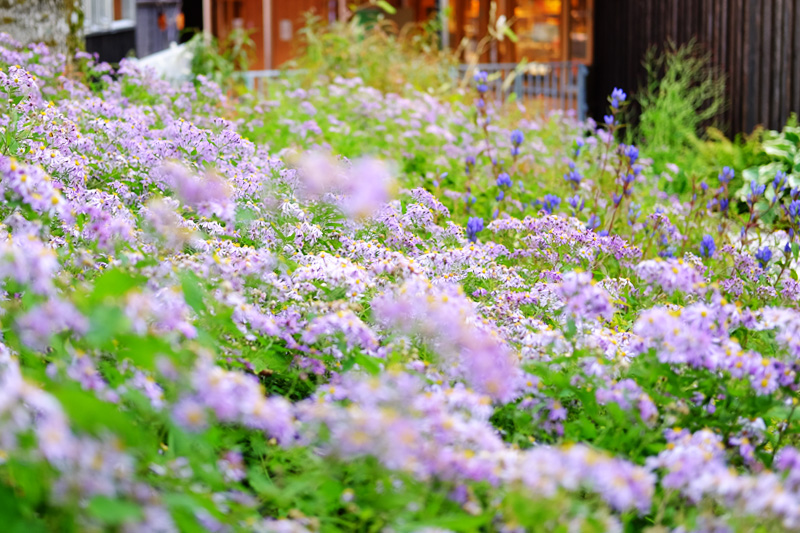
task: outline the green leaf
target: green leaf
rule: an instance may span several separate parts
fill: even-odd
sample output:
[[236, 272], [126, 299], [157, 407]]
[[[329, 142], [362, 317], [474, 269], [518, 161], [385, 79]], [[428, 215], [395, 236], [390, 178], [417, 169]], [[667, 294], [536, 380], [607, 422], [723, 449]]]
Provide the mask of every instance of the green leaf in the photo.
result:
[[193, 271], [187, 271], [181, 274], [181, 284], [186, 302], [196, 313], [202, 313], [207, 310], [204, 301], [204, 292], [201, 284], [201, 280]]
[[775, 139], [777, 140], [767, 141], [763, 143], [763, 151], [769, 156], [793, 163], [794, 157], [796, 150], [795, 146], [789, 141], [785, 139]]
[[577, 327], [574, 319], [570, 318], [567, 321], [565, 336], [568, 340], [574, 338], [577, 333]]
[[267, 499], [271, 499], [279, 497], [281, 492], [281, 489], [265, 476], [257, 468], [250, 468], [248, 474], [248, 482], [257, 494]]
[[127, 521], [134, 521], [139, 520], [143, 517], [143, 513], [139, 505], [127, 501], [109, 498], [104, 496], [96, 496], [89, 501], [88, 510], [90, 515], [107, 525], [120, 525]]
[[85, 339], [90, 345], [101, 347], [106, 345], [115, 337], [129, 331], [130, 324], [128, 319], [120, 307], [110, 306], [98, 306], [93, 309], [89, 317], [90, 327]]
[[150, 335], [145, 336], [141, 336], [133, 334], [126, 334], [118, 337], [117, 358], [120, 360], [127, 358], [134, 362], [139, 367], [146, 370], [155, 370], [155, 361], [159, 355], [164, 355], [169, 356], [174, 352], [168, 342], [161, 338]]
[[387, 1], [383, 0], [376, 0], [375, 4], [386, 12], [392, 15], [396, 14], [396, 9], [390, 4]]
[[[46, 533], [49, 531], [39, 519], [31, 516], [27, 517], [23, 517], [23, 513], [28, 514], [34, 514], [25, 509], [20, 508], [29, 502], [25, 502], [23, 496], [17, 494], [10, 488], [0, 484], [0, 516], [3, 520], [3, 533]], [[25, 490], [20, 492], [25, 495]]]
[[99, 303], [104, 301], [111, 297], [118, 297], [123, 295], [135, 287], [142, 286], [146, 280], [145, 276], [131, 274], [118, 269], [111, 269], [105, 271], [94, 280], [94, 287], [89, 299], [91, 303]]
[[381, 365], [379, 361], [375, 358], [364, 354], [360, 352], [355, 352], [352, 357], [355, 363], [359, 365], [360, 369], [369, 373], [373, 375], [377, 375], [381, 370]]
[[236, 210], [235, 219], [236, 223], [241, 223], [250, 222], [258, 218], [258, 214], [255, 210], [247, 208], [241, 207]]
[[435, 518], [427, 523], [428, 526], [433, 526], [450, 529], [456, 531], [477, 531], [480, 527], [486, 525], [488, 520], [486, 515], [473, 516], [465, 514], [451, 514]]
[[516, 43], [520, 40], [510, 27], [506, 26], [503, 30], [503, 34], [511, 40], [512, 42]]
[[110, 430], [125, 443], [131, 446], [137, 446], [155, 439], [145, 432], [140, 424], [133, 421], [130, 414], [119, 410], [117, 405], [100, 400], [94, 396], [94, 393], [75, 388], [65, 388], [53, 390], [53, 395], [58, 399], [73, 424], [81, 430], [98, 435]]

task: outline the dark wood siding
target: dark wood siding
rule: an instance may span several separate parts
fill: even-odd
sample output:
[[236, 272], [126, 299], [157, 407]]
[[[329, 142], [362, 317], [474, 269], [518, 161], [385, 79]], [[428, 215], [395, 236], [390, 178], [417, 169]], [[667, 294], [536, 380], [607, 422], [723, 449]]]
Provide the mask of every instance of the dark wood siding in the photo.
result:
[[652, 46], [662, 47], [669, 39], [681, 45], [693, 38], [711, 54], [713, 62], [724, 74], [729, 105], [721, 121], [726, 133], [751, 132], [758, 124], [775, 129], [781, 128], [792, 112], [800, 112], [800, 0], [595, 0], [595, 51], [590, 84], [590, 110], [594, 116], [602, 116], [606, 105], [606, 97], [616, 85], [632, 94], [645, 82], [645, 71], [642, 64], [646, 51]]
[[99, 61], [111, 63], [117, 63], [123, 58], [135, 52], [136, 45], [135, 32], [135, 28], [131, 27], [115, 31], [111, 31], [91, 34], [85, 37], [85, 47], [87, 52], [97, 54]]

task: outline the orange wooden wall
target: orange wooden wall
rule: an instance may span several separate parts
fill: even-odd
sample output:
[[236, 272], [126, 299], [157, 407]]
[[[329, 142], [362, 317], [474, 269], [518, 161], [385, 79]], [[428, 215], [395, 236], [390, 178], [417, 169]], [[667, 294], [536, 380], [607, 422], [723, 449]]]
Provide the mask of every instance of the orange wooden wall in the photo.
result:
[[[250, 37], [255, 44], [255, 53], [250, 63], [250, 70], [259, 70], [265, 68], [265, 57], [264, 42], [262, 0], [213, 0], [212, 5], [213, 32], [222, 42], [233, 29], [236, 20], [240, 20], [243, 28], [250, 32]], [[283, 0], [291, 3], [293, 0]], [[282, 0], [273, 0], [277, 2]]]
[[310, 11], [314, 11], [316, 15], [327, 21], [330, 4], [329, 0], [272, 0], [272, 68], [277, 68], [293, 57], [295, 49], [299, 41], [298, 30], [304, 26], [305, 22], [304, 14]]

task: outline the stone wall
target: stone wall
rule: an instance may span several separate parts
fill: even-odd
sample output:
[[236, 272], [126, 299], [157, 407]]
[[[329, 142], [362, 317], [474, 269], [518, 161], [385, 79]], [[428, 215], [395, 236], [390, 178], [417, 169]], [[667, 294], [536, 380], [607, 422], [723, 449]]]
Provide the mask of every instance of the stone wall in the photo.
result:
[[75, 2], [70, 0], [0, 0], [0, 32], [8, 33], [14, 38], [24, 43], [44, 42], [62, 52], [66, 50], [70, 32], [68, 12]]

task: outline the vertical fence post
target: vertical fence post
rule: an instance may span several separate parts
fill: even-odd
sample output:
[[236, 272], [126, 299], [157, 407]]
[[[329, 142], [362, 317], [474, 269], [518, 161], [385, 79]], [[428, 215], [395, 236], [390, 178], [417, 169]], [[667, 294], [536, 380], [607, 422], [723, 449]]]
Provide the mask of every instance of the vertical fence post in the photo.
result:
[[583, 122], [586, 118], [587, 112], [586, 78], [589, 68], [582, 64], [578, 66], [578, 120]]
[[[508, 95], [503, 89], [504, 80], [510, 75], [516, 75], [509, 91], [514, 91], [518, 99], [528, 98], [537, 99], [546, 113], [560, 107], [565, 113], [568, 109], [575, 109], [578, 120], [583, 121], [587, 118], [588, 107], [587, 100], [587, 84], [588, 66], [570, 61], [531, 64], [517, 75], [515, 64], [479, 64], [475, 66], [479, 70], [484, 70], [491, 76], [500, 75], [490, 83], [487, 97], [491, 97], [492, 93], [498, 102], [502, 102]], [[462, 64], [450, 71], [452, 76], [462, 76], [470, 69], [469, 65]]]
[[447, 17], [446, 17], [449, 6], [448, 5], [448, 0], [439, 0], [439, 13], [441, 28], [440, 44], [441, 48], [445, 50], [450, 47], [449, 36], [449, 27]]

